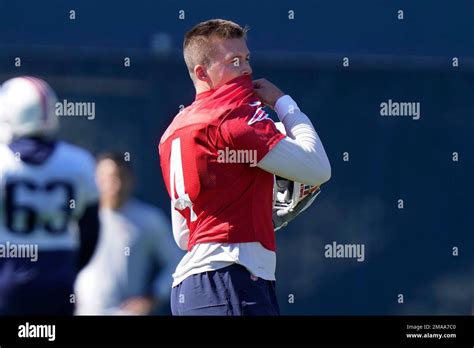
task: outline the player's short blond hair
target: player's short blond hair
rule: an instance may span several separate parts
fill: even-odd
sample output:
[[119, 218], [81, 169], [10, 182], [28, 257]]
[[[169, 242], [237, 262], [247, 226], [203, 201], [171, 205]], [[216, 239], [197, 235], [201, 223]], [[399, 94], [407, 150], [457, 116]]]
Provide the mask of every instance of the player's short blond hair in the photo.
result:
[[200, 65], [209, 66], [213, 57], [213, 49], [211, 41], [215, 38], [224, 39], [242, 38], [246, 39], [246, 35], [248, 31], [248, 27], [242, 27], [236, 23], [228, 20], [218, 19], [212, 19], [198, 24], [185, 34], [183, 49], [184, 58], [189, 72], [192, 79], [195, 80], [194, 73], [194, 69], [196, 65]]

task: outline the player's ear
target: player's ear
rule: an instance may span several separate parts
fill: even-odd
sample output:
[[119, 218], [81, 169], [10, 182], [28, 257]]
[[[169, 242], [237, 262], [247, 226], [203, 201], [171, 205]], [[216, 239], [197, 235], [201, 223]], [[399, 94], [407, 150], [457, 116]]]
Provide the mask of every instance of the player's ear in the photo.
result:
[[204, 82], [208, 80], [208, 77], [206, 69], [203, 65], [196, 65], [194, 69], [194, 74], [197, 80], [204, 81]]

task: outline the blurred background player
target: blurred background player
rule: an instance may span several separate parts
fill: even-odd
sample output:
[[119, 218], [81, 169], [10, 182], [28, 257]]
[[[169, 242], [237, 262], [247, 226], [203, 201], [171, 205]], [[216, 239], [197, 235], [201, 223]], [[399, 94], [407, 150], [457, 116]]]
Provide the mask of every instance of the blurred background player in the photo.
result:
[[[89, 260], [95, 248], [99, 229], [98, 210], [98, 195], [94, 175], [95, 162], [92, 156], [83, 149], [55, 139], [54, 135], [58, 128], [58, 118], [55, 114], [56, 95], [46, 82], [32, 77], [19, 77], [6, 81], [0, 88], [0, 129], [2, 142], [0, 146], [0, 245], [3, 251], [0, 260], [0, 315], [72, 315], [74, 308], [73, 285], [78, 272]], [[37, 259], [29, 257], [36, 246], [38, 251]], [[22, 255], [14, 254], [21, 249], [31, 251]]]
[[88, 266], [79, 275], [76, 285], [78, 300], [77, 315], [128, 314], [132, 315], [169, 314], [169, 300], [172, 279], [171, 275], [181, 256], [179, 249], [173, 242], [171, 228], [168, 218], [158, 209], [131, 197], [134, 185], [134, 178], [130, 164], [119, 154], [106, 153], [99, 156], [97, 163], [97, 181], [100, 193], [100, 209], [101, 231], [97, 250]]

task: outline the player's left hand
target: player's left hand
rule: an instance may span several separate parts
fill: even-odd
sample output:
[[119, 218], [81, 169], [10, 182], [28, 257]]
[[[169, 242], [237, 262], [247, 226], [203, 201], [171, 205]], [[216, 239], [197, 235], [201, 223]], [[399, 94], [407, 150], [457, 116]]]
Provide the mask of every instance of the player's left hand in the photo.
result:
[[288, 223], [295, 219], [298, 215], [308, 208], [314, 201], [320, 192], [319, 190], [313, 192], [306, 197], [301, 200], [294, 208], [290, 209], [282, 209], [274, 210], [272, 218], [273, 220], [274, 230], [276, 231], [288, 225]]

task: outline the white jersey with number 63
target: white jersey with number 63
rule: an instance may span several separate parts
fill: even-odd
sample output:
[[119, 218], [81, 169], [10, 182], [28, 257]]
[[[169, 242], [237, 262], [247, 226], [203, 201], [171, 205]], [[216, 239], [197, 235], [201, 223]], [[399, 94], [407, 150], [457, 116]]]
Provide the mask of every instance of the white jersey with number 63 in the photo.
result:
[[95, 180], [95, 160], [86, 150], [64, 142], [58, 142], [54, 151], [44, 163], [36, 165], [26, 163], [21, 160], [21, 155], [13, 153], [8, 145], [0, 144], [0, 243], [26, 243], [37, 244], [40, 250], [65, 250], [76, 249], [79, 243], [77, 222], [83, 214], [86, 207], [98, 201], [98, 193]]

